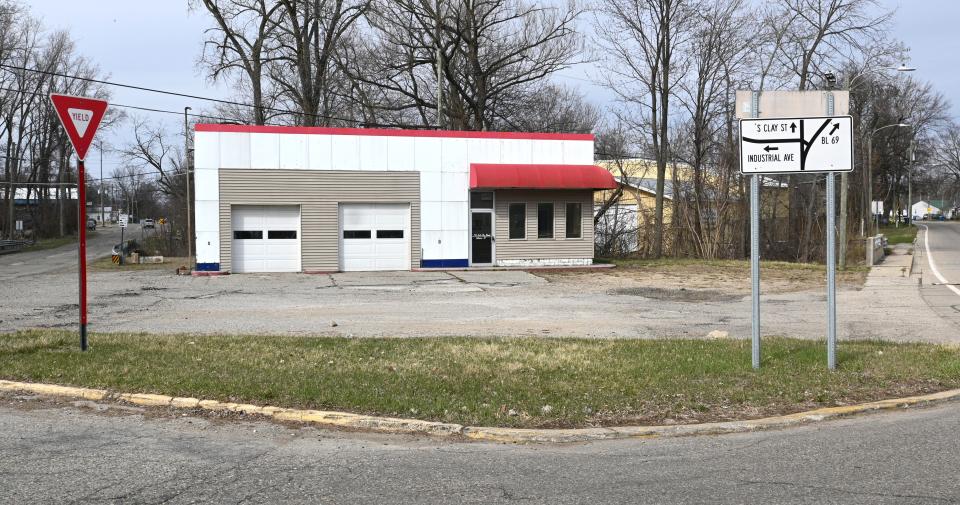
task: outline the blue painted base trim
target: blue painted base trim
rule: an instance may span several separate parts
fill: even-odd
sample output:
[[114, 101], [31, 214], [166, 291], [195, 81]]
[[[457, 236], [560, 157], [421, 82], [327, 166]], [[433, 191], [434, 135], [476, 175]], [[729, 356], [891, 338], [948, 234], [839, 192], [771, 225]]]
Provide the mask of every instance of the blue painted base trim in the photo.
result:
[[468, 267], [469, 264], [468, 259], [449, 259], [431, 260], [423, 259], [421, 262], [421, 268], [463, 268]]
[[220, 263], [197, 263], [195, 270], [198, 271], [220, 271]]

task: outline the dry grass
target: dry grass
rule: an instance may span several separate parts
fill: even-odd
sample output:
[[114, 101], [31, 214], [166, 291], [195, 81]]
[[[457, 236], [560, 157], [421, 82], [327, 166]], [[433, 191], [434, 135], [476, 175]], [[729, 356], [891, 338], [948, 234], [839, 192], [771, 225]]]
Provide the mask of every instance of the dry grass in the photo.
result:
[[178, 267], [190, 265], [187, 257], [164, 257], [164, 263], [158, 264], [138, 264], [126, 262], [124, 265], [113, 264], [110, 255], [96, 260], [89, 264], [88, 269], [95, 271], [130, 271], [153, 270], [165, 270], [169, 269], [171, 272], [175, 271]]
[[[553, 272], [543, 275], [554, 282], [575, 281], [601, 286], [605, 285], [612, 289], [649, 288], [712, 290], [720, 293], [742, 295], [750, 293], [750, 265], [748, 261], [732, 260], [662, 259], [658, 260], [626, 259], [613, 261], [617, 268], [595, 272]], [[825, 289], [826, 283], [826, 270], [824, 265], [765, 261], [761, 265], [761, 280], [762, 290], [767, 293], [781, 293]], [[857, 289], [863, 287], [869, 268], [857, 266], [838, 273], [838, 284], [840, 288]]]

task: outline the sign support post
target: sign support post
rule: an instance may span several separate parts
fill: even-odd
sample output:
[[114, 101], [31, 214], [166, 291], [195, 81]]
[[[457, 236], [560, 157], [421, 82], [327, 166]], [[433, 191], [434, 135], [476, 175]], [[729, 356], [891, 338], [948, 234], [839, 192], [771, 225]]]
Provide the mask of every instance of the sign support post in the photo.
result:
[[[760, 317], [760, 254], [759, 250], [760, 244], [760, 198], [759, 194], [760, 174], [752, 174], [750, 186], [751, 222], [751, 276], [752, 308], [752, 344], [751, 349], [752, 365], [753, 369], [759, 369], [761, 362]], [[756, 119], [759, 115], [759, 91], [753, 91], [751, 98], [751, 115]]]
[[79, 208], [78, 212], [79, 220], [79, 245], [78, 249], [79, 263], [79, 316], [80, 328], [79, 326], [81, 351], [86, 351], [88, 347], [87, 334], [87, 280], [86, 276], [87, 272], [86, 257], [86, 223], [87, 219], [86, 208], [86, 199], [84, 165], [84, 160], [78, 159], [78, 200]]
[[828, 308], [827, 325], [827, 355], [828, 369], [835, 370], [836, 366], [836, 258], [835, 250], [836, 230], [835, 185], [835, 176], [834, 172], [827, 172], [826, 177], [826, 204], [827, 208], [826, 225], [826, 256], [827, 278], [827, 304]]
[[87, 219], [84, 157], [109, 104], [105, 101], [83, 97], [55, 94], [51, 94], [50, 98], [59, 119], [77, 155], [78, 161], [77, 171], [78, 179], [78, 228], [79, 242], [78, 246], [79, 320], [80, 346], [82, 351], [86, 351], [88, 347], [87, 331], [88, 315], [87, 297], [86, 232]]
[[754, 173], [751, 177], [751, 266], [752, 288], [752, 365], [754, 369], [759, 369], [761, 360], [760, 322], [760, 263], [759, 244], [760, 240], [759, 182], [760, 176]]
[[[835, 174], [828, 171], [826, 185], [826, 204], [827, 208], [826, 225], [826, 250], [828, 319], [827, 324], [827, 361], [829, 370], [835, 370], [836, 366], [836, 258], [835, 250], [836, 242], [836, 201]], [[835, 112], [835, 104], [834, 97], [831, 92], [827, 97], [827, 116], [833, 116]], [[843, 227], [846, 227], [846, 199], [842, 198], [842, 215], [844, 219]], [[841, 244], [841, 251], [845, 256], [846, 250], [845, 244]], [[842, 176], [846, 177], [846, 172], [842, 172]], [[845, 242], [845, 232], [842, 238]], [[845, 258], [842, 262], [845, 266]]]

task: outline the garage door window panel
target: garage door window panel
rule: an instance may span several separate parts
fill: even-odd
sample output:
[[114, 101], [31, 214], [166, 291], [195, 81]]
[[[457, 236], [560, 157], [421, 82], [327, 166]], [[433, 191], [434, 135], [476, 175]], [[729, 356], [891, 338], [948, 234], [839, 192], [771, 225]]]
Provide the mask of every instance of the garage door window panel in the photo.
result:
[[262, 240], [262, 231], [246, 230], [235, 230], [233, 233], [233, 238], [236, 240]]
[[377, 239], [404, 239], [404, 230], [377, 230], [376, 235]]
[[291, 240], [295, 240], [297, 237], [297, 230], [269, 230], [268, 233], [268, 239], [277, 240]]
[[371, 230], [343, 230], [343, 239], [369, 239], [372, 237]]

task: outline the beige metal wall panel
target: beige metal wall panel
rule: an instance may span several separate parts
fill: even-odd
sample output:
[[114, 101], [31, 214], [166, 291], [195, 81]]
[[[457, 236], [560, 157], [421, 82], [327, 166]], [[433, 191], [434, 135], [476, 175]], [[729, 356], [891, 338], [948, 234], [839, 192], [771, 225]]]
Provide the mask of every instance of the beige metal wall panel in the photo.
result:
[[[802, 117], [814, 117], [827, 115], [828, 94], [832, 94], [834, 98], [834, 115], [840, 116], [849, 114], [849, 90], [823, 90], [801, 91], [771, 90], [760, 92], [759, 109], [759, 118]], [[743, 119], [751, 118], [752, 91], [739, 89], [736, 93], [736, 114], [738, 118]]]
[[[592, 190], [573, 190], [569, 191], [553, 190], [498, 190], [495, 194], [495, 221], [496, 233], [495, 253], [497, 260], [544, 259], [592, 259], [594, 255], [593, 196]], [[541, 202], [554, 202], [554, 239], [537, 239], [537, 204]], [[509, 222], [508, 209], [510, 203], [526, 203], [526, 239], [511, 239], [509, 237]], [[566, 203], [581, 203], [582, 214], [581, 218], [582, 226], [581, 239], [566, 238]]]
[[222, 271], [230, 271], [232, 238], [231, 205], [301, 205], [301, 263], [303, 271], [339, 271], [339, 203], [410, 203], [411, 252], [411, 268], [420, 267], [420, 173], [411, 171], [320, 171], [264, 169], [219, 169], [220, 261]]

